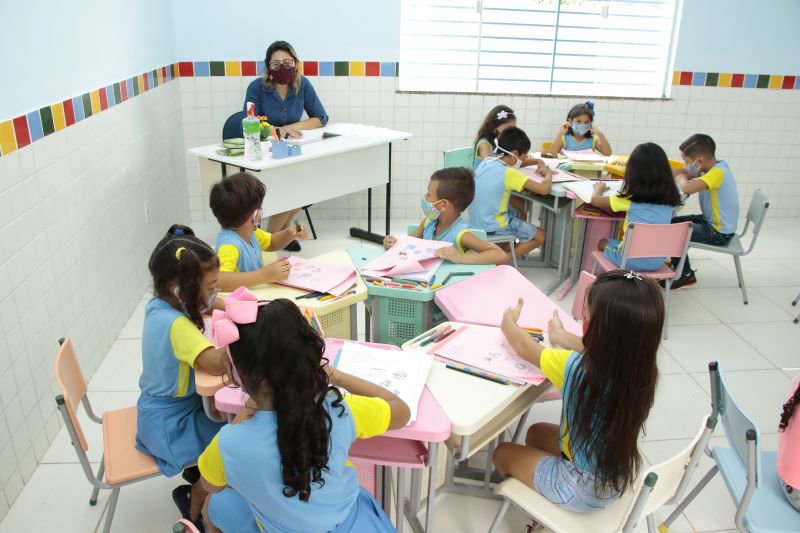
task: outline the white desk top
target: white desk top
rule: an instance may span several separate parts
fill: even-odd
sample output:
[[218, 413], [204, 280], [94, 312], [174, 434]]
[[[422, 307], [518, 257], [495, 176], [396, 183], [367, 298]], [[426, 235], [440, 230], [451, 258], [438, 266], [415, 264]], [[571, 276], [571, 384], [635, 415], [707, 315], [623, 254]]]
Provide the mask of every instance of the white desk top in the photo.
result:
[[340, 136], [320, 140], [301, 145], [302, 155], [280, 159], [273, 159], [268, 150], [269, 143], [262, 143], [264, 157], [258, 161], [250, 161], [241, 156], [230, 157], [217, 154], [218, 144], [189, 148], [189, 153], [199, 157], [255, 171], [261, 171], [311, 160], [332, 155], [380, 145], [399, 140], [407, 139], [414, 135], [410, 133], [369, 126], [343, 123], [328, 124], [323, 130], [335, 133], [342, 132]]

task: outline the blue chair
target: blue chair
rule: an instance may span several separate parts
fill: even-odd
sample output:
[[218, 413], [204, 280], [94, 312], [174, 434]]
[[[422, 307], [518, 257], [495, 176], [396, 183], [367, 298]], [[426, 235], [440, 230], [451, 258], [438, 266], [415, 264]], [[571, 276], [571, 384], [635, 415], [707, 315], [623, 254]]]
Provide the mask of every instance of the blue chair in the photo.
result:
[[[243, 137], [242, 121], [245, 117], [245, 113], [243, 111], [239, 111], [230, 115], [223, 125], [222, 136], [222, 140]], [[308, 209], [313, 203], [302, 207], [305, 213], [314, 241], [318, 238]]]
[[784, 496], [776, 470], [776, 451], [761, 452], [760, 447], [760, 432], [753, 420], [737, 404], [722, 374], [720, 365], [717, 361], [709, 363], [712, 403], [712, 418], [720, 417], [730, 448], [716, 447], [706, 452], [716, 464], [658, 528], [662, 533], [666, 533], [671, 523], [678, 517], [719, 471], [732, 498], [737, 504], [735, 523], [738, 530], [744, 532], [800, 532], [800, 514], [795, 510]]

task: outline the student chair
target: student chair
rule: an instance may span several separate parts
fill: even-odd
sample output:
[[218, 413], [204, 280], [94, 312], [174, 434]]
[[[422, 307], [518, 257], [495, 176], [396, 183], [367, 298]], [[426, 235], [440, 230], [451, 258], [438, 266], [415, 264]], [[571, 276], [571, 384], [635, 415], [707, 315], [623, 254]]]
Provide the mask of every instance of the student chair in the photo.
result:
[[181, 519], [173, 525], [172, 529], [172, 533], [200, 533], [196, 526], [190, 521], [185, 519]]
[[711, 417], [705, 417], [700, 429], [690, 444], [673, 457], [642, 472], [628, 491], [623, 494], [618, 501], [604, 509], [589, 513], [576, 513], [559, 507], [533, 489], [516, 479], [508, 478], [496, 487], [495, 492], [504, 499], [488, 533], [495, 531], [511, 503], [516, 505], [542, 525], [557, 533], [568, 533], [588, 531], [600, 533], [621, 531], [626, 533], [631, 532], [641, 516], [646, 516], [648, 532], [655, 533], [653, 513], [661, 506], [679, 497], [682, 480], [694, 470], [712, 433], [715, 422]]
[[443, 152], [443, 168], [460, 167], [465, 167], [471, 169], [475, 168], [475, 161], [474, 148], [471, 146], [453, 149]]
[[[769, 202], [765, 193], [760, 189], [755, 189], [747, 213], [745, 227], [739, 235], [735, 235], [727, 245], [719, 246], [694, 242], [690, 243], [690, 248], [694, 248], [726, 254], [733, 256], [739, 286], [741, 290], [744, 304], [748, 304], [747, 295], [741, 265], [740, 258], [749, 254], [753, 249], [759, 235], [769, 207]], [[745, 237], [752, 223], [752, 234], [747, 251], [744, 250], [741, 239]]]
[[[242, 124], [245, 114], [243, 111], [239, 111], [230, 115], [223, 125], [222, 136], [222, 140], [234, 138], [239, 138], [243, 137]], [[308, 209], [314, 204], [310, 204], [302, 207], [306, 217], [314, 240], [318, 238]]]
[[585, 302], [589, 287], [596, 279], [595, 275], [586, 271], [582, 271], [580, 274], [576, 289], [575, 297], [573, 303], [571, 312], [572, 316], [575, 320], [584, 320], [583, 311]]
[[[137, 428], [137, 410], [136, 406], [105, 412], [99, 418], [93, 411], [87, 395], [87, 386], [79, 366], [71, 340], [67, 338], [59, 341], [60, 345], [55, 362], [55, 375], [62, 394], [56, 396], [56, 403], [62, 415], [71, 440], [87, 478], [94, 488], [89, 501], [90, 505], [96, 505], [100, 489], [111, 489], [111, 493], [106, 514], [103, 533], [109, 533], [121, 487], [130, 484], [160, 475], [159, 470], [153, 459], [135, 448], [135, 439]], [[79, 403], [83, 404], [84, 409], [91, 420], [102, 425], [103, 433], [103, 458], [95, 476], [86, 454], [88, 444], [77, 416], [77, 408]]]
[[716, 463], [659, 527], [662, 533], [666, 533], [671, 523], [677, 518], [719, 471], [732, 498], [738, 504], [734, 522], [740, 532], [779, 532], [800, 531], [800, 514], [795, 510], [784, 496], [776, 470], [776, 451], [761, 452], [760, 447], [760, 432], [753, 420], [744, 412], [735, 400], [723, 375], [720, 363], [713, 361], [709, 365], [712, 406], [711, 419], [721, 418], [729, 448], [717, 447], [709, 450], [706, 446], [705, 453]]
[[669, 294], [673, 280], [680, 276], [686, 257], [693, 226], [691, 222], [684, 222], [673, 224], [654, 224], [630, 223], [626, 233], [623, 251], [623, 256], [619, 267], [606, 258], [601, 251], [591, 252], [594, 262], [592, 273], [599, 267], [604, 272], [617, 269], [624, 269], [628, 259], [662, 257], [660, 258], [681, 257], [675, 270], [665, 265], [656, 271], [646, 272], [640, 272], [640, 274], [658, 280], [664, 280], [664, 301], [666, 314], [665, 319], [663, 337], [666, 341], [668, 337], [669, 309]]
[[[549, 151], [551, 147], [552, 143], [550, 142], [543, 142], [540, 149], [540, 153], [544, 154], [545, 153], [550, 153]], [[551, 155], [555, 155], [557, 154], [553, 154]]]

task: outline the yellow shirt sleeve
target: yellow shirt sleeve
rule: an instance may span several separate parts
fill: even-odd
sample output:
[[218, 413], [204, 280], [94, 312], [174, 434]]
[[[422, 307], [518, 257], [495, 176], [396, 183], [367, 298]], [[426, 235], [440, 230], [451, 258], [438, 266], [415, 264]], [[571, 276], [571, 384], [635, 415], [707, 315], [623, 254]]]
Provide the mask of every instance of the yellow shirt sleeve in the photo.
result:
[[624, 198], [617, 195], [611, 195], [609, 199], [611, 209], [616, 212], [626, 212], [630, 210], [631, 202], [630, 198]]
[[551, 382], [555, 386], [559, 389], [563, 389], [566, 365], [569, 358], [572, 353], [570, 350], [558, 349], [552, 349], [548, 348], [543, 350], [540, 359], [540, 364], [542, 372]]
[[205, 350], [214, 347], [211, 343], [195, 325], [185, 316], [181, 316], [172, 322], [170, 329], [170, 341], [176, 358], [180, 361], [185, 363], [193, 368], [197, 356]]
[[345, 394], [344, 399], [348, 406], [353, 418], [356, 438], [364, 439], [383, 434], [387, 431], [391, 420], [391, 412], [388, 404], [384, 399], [373, 397], [368, 397], [349, 394]]
[[220, 261], [220, 272], [226, 272], [230, 273], [234, 272], [238, 272], [238, 266], [237, 266], [239, 255], [239, 250], [233, 244], [224, 244], [218, 249], [217, 254]]
[[272, 241], [272, 235], [265, 231], [260, 228], [256, 228], [255, 232], [254, 232], [256, 239], [260, 246], [262, 251], [267, 251]]
[[525, 185], [529, 178], [516, 169], [512, 168], [507, 168], [506, 171], [504, 184], [506, 189], [519, 192], [523, 190]]
[[216, 434], [203, 453], [198, 457], [198, 467], [202, 476], [211, 484], [218, 487], [223, 487], [227, 485], [227, 480], [225, 474], [224, 466], [218, 442], [218, 436]]
[[709, 189], [711, 190], [719, 188], [722, 184], [724, 179], [724, 171], [717, 167], [715, 167], [705, 174], [698, 179], [700, 179], [707, 184]]

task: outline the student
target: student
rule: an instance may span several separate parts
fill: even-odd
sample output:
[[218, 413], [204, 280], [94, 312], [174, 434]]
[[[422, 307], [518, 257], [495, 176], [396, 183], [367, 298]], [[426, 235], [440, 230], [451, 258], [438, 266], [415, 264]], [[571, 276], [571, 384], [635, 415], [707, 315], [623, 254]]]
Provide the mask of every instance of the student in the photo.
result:
[[[461, 217], [462, 213], [473, 200], [475, 193], [474, 173], [469, 169], [462, 167], [452, 167], [438, 170], [431, 176], [426, 193], [421, 202], [425, 217], [410, 236], [431, 240], [439, 240], [451, 243], [452, 247], [441, 248], [436, 251], [436, 255], [451, 262], [467, 264], [499, 264], [507, 261], [507, 254], [497, 245], [478, 238], [474, 233], [470, 232], [468, 223]], [[389, 235], [384, 238], [384, 247], [388, 249], [396, 243], [396, 237]]]
[[[173, 225], [156, 247], [149, 260], [149, 269], [153, 279], [153, 297], [146, 305], [142, 341], [143, 369], [139, 382], [141, 392], [137, 405], [137, 423], [136, 448], [152, 457], [163, 475], [170, 477], [196, 462], [198, 457], [222, 426], [212, 421], [204, 414], [201, 398], [195, 391], [194, 368], [200, 368], [214, 375], [222, 375], [225, 368], [225, 352], [214, 348], [202, 333], [204, 326], [202, 314], [213, 307], [222, 308], [222, 302], [216, 302], [219, 260], [211, 247], [197, 238], [189, 227]], [[173, 498], [184, 517], [198, 523], [206, 492], [197, 480], [199, 474], [196, 469], [187, 469], [183, 476], [194, 485], [181, 485], [173, 491]]]
[[301, 223], [299, 233], [293, 226], [271, 235], [260, 228], [262, 217], [262, 205], [266, 190], [265, 185], [249, 173], [240, 172], [224, 178], [213, 186], [210, 192], [210, 206], [212, 211], [222, 228], [217, 238], [216, 247], [220, 262], [219, 286], [223, 291], [230, 292], [241, 286], [251, 287], [259, 284], [270, 283], [287, 279], [292, 266], [285, 258], [264, 266], [261, 251], [279, 251], [296, 238], [305, 239], [307, 235]]
[[[727, 245], [736, 233], [739, 213], [739, 200], [736, 183], [730, 169], [725, 161], [715, 159], [716, 144], [710, 136], [703, 134], [694, 134], [680, 145], [681, 156], [686, 164], [685, 168], [675, 170], [676, 179], [684, 194], [690, 195], [698, 192], [702, 215], [689, 215], [672, 218], [673, 223], [688, 221], [694, 222], [691, 241], [719, 246]], [[672, 283], [672, 290], [696, 284], [697, 280], [687, 255], [681, 276]], [[679, 258], [673, 258], [673, 268], [677, 265]]]
[[[682, 203], [680, 192], [676, 186], [667, 156], [661, 147], [653, 143], [644, 143], [635, 147], [627, 161], [623, 184], [618, 195], [602, 196], [609, 188], [599, 181], [594, 187], [591, 204], [602, 209], [618, 212], [626, 212], [623, 228], [623, 236], [630, 223], [669, 224], [672, 218], [674, 208]], [[624, 245], [624, 240], [602, 239], [598, 244], [598, 249], [604, 252], [604, 256], [618, 267], [621, 263]], [[626, 261], [626, 268], [638, 271], [655, 271], [662, 267], [666, 258], [634, 258]]]
[[795, 417], [800, 400], [800, 382], [798, 382], [792, 395], [784, 405], [779, 426], [779, 435], [776, 467], [783, 491], [793, 507], [800, 512], [800, 455], [798, 451], [800, 447], [800, 424]]
[[[475, 197], [469, 208], [470, 225], [478, 229], [483, 229], [489, 234], [512, 234], [520, 240], [515, 249], [517, 257], [525, 255], [543, 244], [546, 237], [545, 232], [521, 218], [518, 210], [509, 207], [509, 200], [512, 191], [528, 190], [544, 196], [550, 192], [552, 184], [552, 173], [541, 160], [527, 157], [532, 143], [523, 130], [511, 126], [502, 132], [496, 142], [496, 156], [488, 158], [480, 163], [475, 174]], [[518, 170], [521, 166], [538, 165], [538, 171], [545, 179], [540, 183], [530, 179]]]
[[500, 327], [516, 353], [541, 369], [545, 376], [562, 391], [563, 403], [560, 425], [539, 422], [528, 429], [525, 445], [502, 443], [494, 453], [494, 463], [502, 477], [513, 477], [532, 488], [557, 505], [573, 512], [591, 512], [610, 506], [632, 485], [642, 465], [642, 458], [637, 445], [638, 438], [653, 403], [658, 374], [657, 355], [665, 315], [662, 292], [655, 282], [632, 271], [616, 270], [599, 275], [589, 289], [584, 310], [584, 333], [581, 352], [543, 347], [517, 324], [523, 303], [506, 311]]
[[[242, 532], [387, 532], [395, 530], [373, 497], [360, 487], [356, 469], [346, 461], [351, 444], [358, 438], [369, 438], [406, 425], [411, 415], [408, 406], [394, 394], [381, 387], [331, 368], [324, 356], [325, 342], [310, 326], [294, 303], [284, 298], [256, 308], [253, 323], [236, 324], [239, 339], [229, 345], [233, 363], [241, 379], [241, 387], [254, 400], [250, 406], [238, 414], [233, 423], [223, 428], [198, 460], [204, 486], [212, 493], [204, 510], [207, 531]], [[344, 396], [337, 387], [348, 390]], [[251, 306], [260, 305], [253, 299]]]
[[594, 104], [591, 100], [584, 103], [573, 106], [568, 113], [566, 121], [562, 123], [558, 132], [550, 147], [550, 153], [557, 154], [562, 150], [578, 151], [591, 149], [607, 156], [611, 155], [612, 151], [610, 144], [604, 134], [599, 130], [593, 127], [594, 114]]
[[487, 114], [476, 135], [474, 143], [474, 153], [475, 159], [474, 164], [475, 168], [480, 162], [493, 153], [495, 145], [495, 141], [502, 131], [509, 127], [516, 127], [517, 123], [517, 119], [514, 112], [510, 107], [503, 105], [497, 105]]

